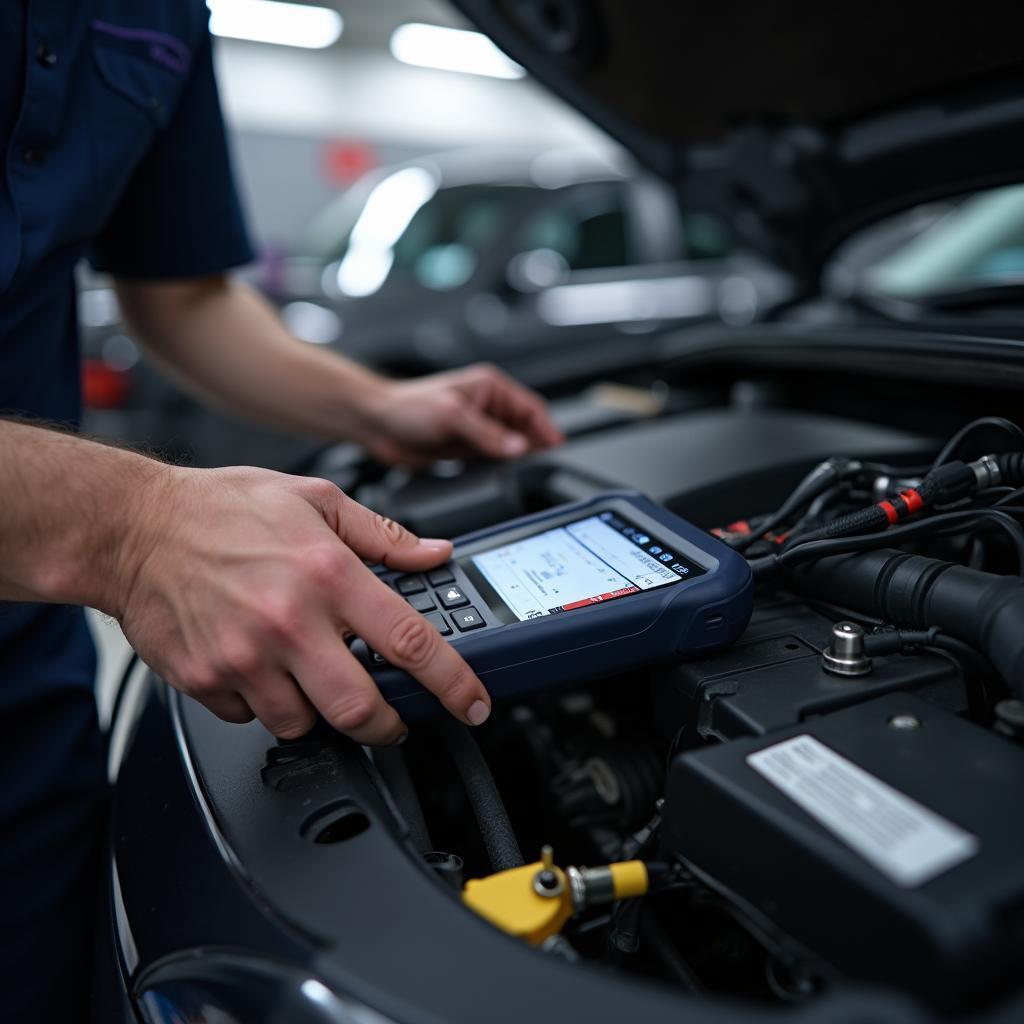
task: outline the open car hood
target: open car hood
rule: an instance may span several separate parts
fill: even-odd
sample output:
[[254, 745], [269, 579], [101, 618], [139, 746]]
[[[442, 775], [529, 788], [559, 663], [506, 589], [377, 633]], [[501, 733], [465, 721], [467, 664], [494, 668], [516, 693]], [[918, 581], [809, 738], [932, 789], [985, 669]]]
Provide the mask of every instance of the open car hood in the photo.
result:
[[705, 210], [728, 221], [741, 239], [796, 275], [807, 289], [815, 288], [828, 255], [851, 231], [886, 214], [937, 197], [1024, 178], [1024, 5], [991, 7], [951, 2], [837, 5], [797, 0], [782, 5], [740, 0], [712, 5], [641, 0], [455, 0], [466, 15], [536, 77], [627, 147], [640, 161], [677, 185], [688, 208]]

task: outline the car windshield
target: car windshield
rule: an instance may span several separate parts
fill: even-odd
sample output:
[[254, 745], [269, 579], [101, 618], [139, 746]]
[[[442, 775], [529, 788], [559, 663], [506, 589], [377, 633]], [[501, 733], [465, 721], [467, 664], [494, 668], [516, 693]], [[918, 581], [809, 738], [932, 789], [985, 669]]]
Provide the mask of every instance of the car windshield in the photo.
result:
[[862, 295], [894, 299], [925, 305], [943, 305], [990, 299], [995, 302], [1024, 287], [1024, 184], [982, 191], [950, 202], [920, 207], [871, 229], [859, 243], [860, 268], [858, 289]]
[[480, 258], [504, 231], [514, 223], [517, 212], [532, 190], [525, 186], [479, 184], [466, 184], [441, 188], [418, 209], [393, 246], [392, 276], [415, 278], [420, 284], [439, 290], [456, 287], [466, 282], [475, 270]]
[[485, 252], [516, 222], [518, 211], [534, 190], [525, 185], [473, 183], [439, 187], [435, 175], [423, 168], [411, 165], [374, 182], [368, 189], [355, 190], [320, 215], [297, 248], [298, 254], [324, 261], [337, 261], [337, 286], [344, 295], [357, 296], [372, 294], [388, 279], [405, 278], [436, 290], [454, 289], [469, 280]]

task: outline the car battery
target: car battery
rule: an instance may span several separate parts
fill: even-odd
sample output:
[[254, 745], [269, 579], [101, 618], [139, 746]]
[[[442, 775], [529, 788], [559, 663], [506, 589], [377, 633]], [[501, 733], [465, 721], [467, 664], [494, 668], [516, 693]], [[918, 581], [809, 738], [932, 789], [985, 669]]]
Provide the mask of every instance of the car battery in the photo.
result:
[[678, 756], [672, 763], [666, 807], [666, 835], [671, 848], [706, 884], [744, 905], [761, 926], [770, 926], [802, 951], [813, 950], [823, 972], [906, 987], [944, 1009], [969, 1006], [1018, 978], [1024, 935], [1024, 818], [1021, 807], [1024, 750], [998, 735], [909, 694], [894, 693], [766, 735], [695, 750]]

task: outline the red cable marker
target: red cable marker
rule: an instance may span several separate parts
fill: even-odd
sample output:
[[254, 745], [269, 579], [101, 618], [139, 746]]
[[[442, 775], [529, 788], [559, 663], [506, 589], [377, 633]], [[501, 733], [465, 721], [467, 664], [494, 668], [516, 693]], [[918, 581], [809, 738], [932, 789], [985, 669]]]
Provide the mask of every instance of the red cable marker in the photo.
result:
[[898, 497], [892, 501], [884, 501], [877, 503], [877, 507], [883, 511], [890, 525], [894, 525], [901, 519], [917, 512], [924, 508], [926, 503], [918, 491], [913, 489], [905, 489], [899, 493]]
[[906, 504], [907, 510], [907, 514], [913, 514], [925, 507], [925, 502], [916, 489], [907, 489], [900, 492], [900, 496]]
[[878, 507], [884, 512], [889, 524], [892, 525], [898, 521], [899, 515], [896, 509], [892, 503], [888, 501], [878, 502]]

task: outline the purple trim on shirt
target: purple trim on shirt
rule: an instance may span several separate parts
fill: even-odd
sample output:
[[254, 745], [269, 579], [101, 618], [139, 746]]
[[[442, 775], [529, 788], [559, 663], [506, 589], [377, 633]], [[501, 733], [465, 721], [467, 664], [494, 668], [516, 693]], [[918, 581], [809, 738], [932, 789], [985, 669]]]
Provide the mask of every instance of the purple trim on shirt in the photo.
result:
[[187, 73], [191, 60], [191, 52], [188, 46], [178, 39], [168, 34], [155, 30], [118, 26], [99, 20], [94, 20], [92, 24], [93, 30], [121, 39], [149, 43], [149, 57], [172, 72], [182, 75]]

